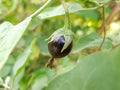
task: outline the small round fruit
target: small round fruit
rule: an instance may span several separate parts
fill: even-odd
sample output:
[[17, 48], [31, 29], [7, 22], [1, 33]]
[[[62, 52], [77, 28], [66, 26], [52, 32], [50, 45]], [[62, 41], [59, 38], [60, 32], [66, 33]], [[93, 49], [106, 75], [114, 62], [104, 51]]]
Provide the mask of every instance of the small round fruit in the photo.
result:
[[68, 46], [68, 47], [61, 52], [62, 49], [65, 43], [65, 40], [63, 36], [62, 36], [55, 38], [55, 39], [48, 43], [48, 47], [49, 51], [52, 56], [52, 57], [56, 58], [60, 58], [65, 56], [68, 55], [72, 48], [72, 41]]

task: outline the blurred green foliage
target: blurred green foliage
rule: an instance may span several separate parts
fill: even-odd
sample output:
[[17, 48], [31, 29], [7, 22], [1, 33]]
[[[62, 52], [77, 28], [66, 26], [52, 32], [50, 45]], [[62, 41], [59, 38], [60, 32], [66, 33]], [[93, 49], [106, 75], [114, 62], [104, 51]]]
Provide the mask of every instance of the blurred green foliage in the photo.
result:
[[[72, 70], [72, 71], [72, 76], [74, 71], [73, 69], [75, 66], [78, 70], [79, 66], [78, 64], [76, 67], [76, 63], [81, 61], [83, 58], [92, 53], [94, 53], [99, 50], [98, 49], [102, 41], [102, 37], [96, 33], [92, 33], [97, 31], [97, 29], [101, 26], [103, 19], [103, 15], [101, 7], [96, 4], [101, 4], [105, 5], [105, 11], [106, 17], [111, 13], [112, 9], [111, 2], [114, 2], [110, 0], [92, 0], [65, 0], [68, 2], [73, 2], [78, 4], [82, 7], [81, 8], [73, 9], [73, 11], [70, 15], [72, 30], [74, 33], [74, 40], [73, 49], [71, 53], [67, 56], [66, 57], [55, 60], [53, 69], [46, 68], [45, 65], [48, 60], [50, 56], [47, 46], [48, 41], [46, 39], [56, 30], [64, 26], [64, 21], [65, 19], [63, 11], [60, 9], [62, 13], [63, 14], [59, 15], [54, 10], [53, 7], [56, 6], [58, 7], [60, 5], [60, 1], [53, 0], [53, 1], [46, 10], [42, 12], [31, 20], [29, 25], [28, 28], [26, 28], [24, 33], [22, 37], [12, 51], [6, 62], [4, 66], [0, 71], [0, 78], [4, 82], [0, 81], [0, 88], [6, 88], [7, 86], [16, 90], [58, 90], [56, 89], [49, 89], [49, 87], [47, 89], [43, 88], [49, 86], [49, 83], [56, 77]], [[48, 0], [0, 0], [0, 20], [1, 26], [3, 22], [8, 21], [12, 23], [12, 27], [14, 27], [23, 20], [27, 17], [31, 15], [33, 13], [39, 8], [43, 6], [43, 4]], [[109, 50], [114, 47], [114, 42], [116, 42], [120, 41], [120, 39], [116, 39], [116, 41], [114, 40], [116, 35], [112, 38], [108, 35], [103, 45], [102, 50], [103, 51]], [[40, 15], [45, 15], [45, 11], [46, 12], [53, 16], [50, 18], [46, 18], [42, 19], [41, 20]], [[111, 28], [110, 25], [106, 26], [107, 29], [111, 30], [114, 28]], [[120, 25], [120, 21], [115, 20], [117, 21], [112, 21]], [[82, 89], [85, 90], [94, 90], [96, 89]], [[53, 10], [53, 14], [48, 12], [52, 12], [49, 10]], [[119, 37], [119, 34], [117, 30], [117, 37]], [[96, 58], [100, 58], [98, 54], [97, 54]], [[115, 16], [115, 19], [119, 17], [120, 16]], [[116, 29], [120, 30], [120, 26]], [[103, 59], [108, 57], [103, 56]], [[55, 12], [56, 16], [54, 16], [54, 12]], [[67, 90], [64, 87], [63, 90]], [[74, 13], [74, 10], [78, 10], [76, 11]], [[54, 81], [53, 80], [52, 86], [53, 85]], [[102, 89], [98, 89], [96, 90], [101, 90]], [[25, 23], [29, 23], [29, 21], [27, 22]], [[1, 36], [0, 36], [0, 40], [1, 40]], [[10, 80], [6, 80], [10, 78]], [[75, 74], [77, 75], [76, 71]], [[72, 6], [72, 4], [69, 5]], [[23, 28], [23, 26], [20, 27]], [[111, 52], [110, 55], [112, 55]], [[11, 26], [7, 27], [8, 28]], [[13, 37], [16, 38], [18, 37]], [[118, 42], [117, 45], [119, 44]], [[65, 76], [66, 78], [66, 73]], [[72, 90], [74, 89], [69, 89]], [[115, 89], [118, 90], [120, 89]]]

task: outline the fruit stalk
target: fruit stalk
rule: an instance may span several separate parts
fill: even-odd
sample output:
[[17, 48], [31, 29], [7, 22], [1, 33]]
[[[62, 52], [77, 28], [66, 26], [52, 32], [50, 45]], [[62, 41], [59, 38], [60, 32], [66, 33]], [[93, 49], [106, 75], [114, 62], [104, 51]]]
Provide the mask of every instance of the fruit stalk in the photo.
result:
[[65, 27], [64, 25], [65, 29], [66, 30], [70, 30], [71, 28], [70, 20], [69, 11], [66, 4], [64, 0], [61, 0], [61, 2], [63, 6], [65, 13]]
[[51, 57], [48, 61], [45, 66], [48, 67], [52, 68], [53, 67], [54, 57]]

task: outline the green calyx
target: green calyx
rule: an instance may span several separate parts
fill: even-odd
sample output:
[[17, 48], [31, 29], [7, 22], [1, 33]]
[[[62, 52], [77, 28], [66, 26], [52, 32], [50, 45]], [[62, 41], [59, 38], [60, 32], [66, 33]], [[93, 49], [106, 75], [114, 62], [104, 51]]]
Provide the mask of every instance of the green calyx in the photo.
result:
[[61, 52], [65, 50], [70, 44], [73, 40], [73, 32], [70, 30], [65, 30], [64, 26], [63, 28], [61, 28], [57, 30], [47, 39], [51, 40], [48, 42], [52, 42], [55, 38], [63, 36], [65, 40], [65, 43], [61, 51]]

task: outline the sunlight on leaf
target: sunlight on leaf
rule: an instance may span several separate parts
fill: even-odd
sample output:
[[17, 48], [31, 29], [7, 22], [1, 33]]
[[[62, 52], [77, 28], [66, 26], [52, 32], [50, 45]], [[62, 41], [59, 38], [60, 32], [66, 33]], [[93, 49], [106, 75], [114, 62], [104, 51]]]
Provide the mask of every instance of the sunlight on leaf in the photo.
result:
[[1, 34], [0, 39], [0, 48], [1, 46], [0, 51], [0, 71], [1, 69], [4, 65], [6, 62], [8, 58], [8, 57], [15, 46], [23, 34], [29, 24], [30, 20], [31, 22], [31, 17], [29, 17], [27, 18], [20, 23], [14, 26], [11, 24], [7, 22], [6, 24], [6, 22], [2, 24], [1, 23], [0, 30], [0, 36]]

